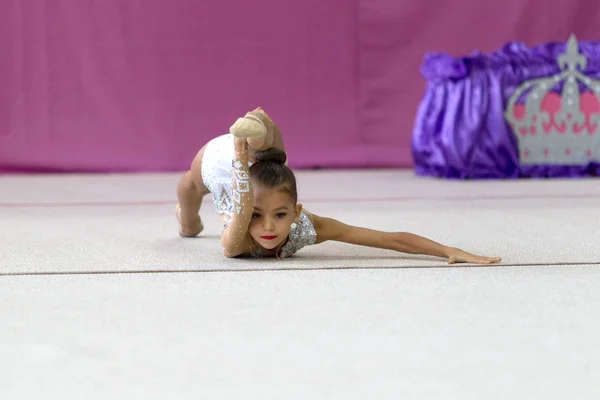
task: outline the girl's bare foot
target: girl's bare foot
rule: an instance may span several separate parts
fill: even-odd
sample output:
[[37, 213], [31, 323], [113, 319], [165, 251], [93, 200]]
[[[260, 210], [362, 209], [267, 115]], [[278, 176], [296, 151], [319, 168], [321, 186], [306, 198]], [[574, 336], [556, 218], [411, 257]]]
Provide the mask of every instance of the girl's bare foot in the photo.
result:
[[184, 216], [182, 212], [181, 208], [178, 203], [176, 206], [176, 217], [178, 221], [179, 225], [179, 235], [183, 237], [196, 237], [203, 231], [204, 227], [202, 223], [201, 219], [199, 215], [190, 218]]
[[272, 121], [260, 106], [259, 107], [254, 110], [247, 113], [243, 118], [239, 118], [230, 129], [230, 132], [235, 136], [239, 138], [246, 138], [248, 144], [252, 149], [257, 150], [263, 149], [263, 146], [267, 148], [272, 144], [273, 138], [273, 131], [274, 125]]

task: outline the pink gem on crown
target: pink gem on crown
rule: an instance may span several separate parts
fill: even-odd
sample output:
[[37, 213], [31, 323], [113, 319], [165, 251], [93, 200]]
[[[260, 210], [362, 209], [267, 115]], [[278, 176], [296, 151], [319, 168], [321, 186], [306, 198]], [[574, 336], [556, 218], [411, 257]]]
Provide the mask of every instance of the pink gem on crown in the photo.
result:
[[[593, 161], [600, 161], [600, 81], [592, 79], [581, 72], [586, 68], [587, 58], [580, 52], [576, 37], [572, 34], [567, 43], [566, 52], [558, 57], [558, 64], [561, 69], [559, 74], [546, 78], [541, 78], [523, 82], [510, 97], [505, 112], [505, 117], [512, 128], [517, 139], [521, 164], [533, 164], [586, 165]], [[552, 89], [564, 82], [561, 94]], [[516, 102], [526, 93], [525, 103], [520, 105]], [[580, 92], [579, 86], [580, 82], [588, 90]]]

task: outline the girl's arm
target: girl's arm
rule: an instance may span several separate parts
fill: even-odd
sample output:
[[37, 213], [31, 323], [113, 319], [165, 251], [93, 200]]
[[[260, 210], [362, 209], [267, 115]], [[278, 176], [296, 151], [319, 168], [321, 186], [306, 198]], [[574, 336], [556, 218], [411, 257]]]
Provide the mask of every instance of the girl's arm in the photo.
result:
[[480, 264], [489, 264], [501, 261], [499, 257], [484, 257], [471, 254], [457, 248], [448, 247], [423, 237], [414, 234], [403, 232], [385, 232], [348, 225], [331, 218], [321, 217], [311, 214], [313, 224], [317, 233], [316, 243], [321, 243], [330, 240], [383, 249], [387, 249], [410, 254], [420, 254], [447, 258], [449, 264], [462, 262]]
[[248, 144], [245, 138], [239, 138], [235, 137], [235, 156], [232, 167], [232, 201], [234, 208], [232, 217], [229, 224], [223, 233], [222, 238], [222, 245], [225, 257], [235, 257], [248, 251], [249, 247], [248, 240], [248, 229], [254, 209], [253, 196], [253, 190], [249, 176], [248, 157]]

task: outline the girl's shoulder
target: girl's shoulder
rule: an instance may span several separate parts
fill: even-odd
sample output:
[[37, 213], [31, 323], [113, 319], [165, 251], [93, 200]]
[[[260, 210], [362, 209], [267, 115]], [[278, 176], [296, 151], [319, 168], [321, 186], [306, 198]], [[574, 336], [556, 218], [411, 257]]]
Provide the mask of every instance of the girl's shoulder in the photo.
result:
[[316, 243], [317, 235], [313, 221], [313, 215], [302, 209], [298, 222], [293, 224], [290, 230], [288, 242], [283, 246], [280, 253], [280, 257], [288, 257], [294, 254], [302, 248]]

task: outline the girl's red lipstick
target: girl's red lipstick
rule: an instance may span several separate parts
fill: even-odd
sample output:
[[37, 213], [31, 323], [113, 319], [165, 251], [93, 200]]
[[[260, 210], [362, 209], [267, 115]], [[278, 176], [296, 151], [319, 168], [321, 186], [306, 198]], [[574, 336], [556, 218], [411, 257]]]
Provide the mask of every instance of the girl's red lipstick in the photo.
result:
[[262, 239], [268, 240], [272, 240], [276, 238], [278, 236], [261, 236]]

